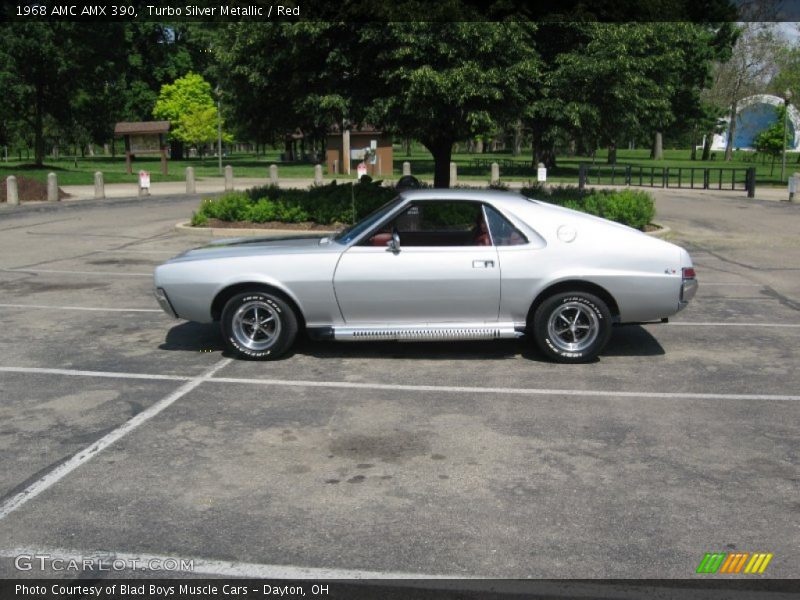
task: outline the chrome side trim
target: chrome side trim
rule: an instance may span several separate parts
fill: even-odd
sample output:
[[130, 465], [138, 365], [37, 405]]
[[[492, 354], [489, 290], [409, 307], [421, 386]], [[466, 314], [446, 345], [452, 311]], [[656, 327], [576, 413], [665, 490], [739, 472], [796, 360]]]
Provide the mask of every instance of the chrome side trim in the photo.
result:
[[334, 327], [334, 339], [340, 341], [378, 341], [382, 340], [433, 341], [462, 340], [479, 340], [509, 338], [519, 337], [523, 334], [516, 330], [514, 323], [510, 322], [502, 323], [460, 323], [384, 325], [369, 325]]
[[159, 287], [153, 290], [154, 295], [160, 306], [163, 311], [167, 314], [173, 318], [178, 318], [178, 316], [171, 304], [164, 289]]

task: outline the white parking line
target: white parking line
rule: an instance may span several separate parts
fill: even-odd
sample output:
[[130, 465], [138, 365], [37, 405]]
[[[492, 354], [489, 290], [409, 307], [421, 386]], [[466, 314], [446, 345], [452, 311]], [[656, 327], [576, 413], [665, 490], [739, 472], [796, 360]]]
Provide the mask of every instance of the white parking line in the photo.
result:
[[[219, 361], [213, 366], [200, 375], [187, 381], [176, 390], [127, 421], [52, 470], [19, 493], [13, 496], [0, 505], [0, 521], [8, 515], [49, 488], [61, 479], [103, 450], [167, 408], [177, 400], [197, 387], [233, 360], [225, 358]], [[69, 373], [74, 375], [79, 372]]]
[[[463, 578], [463, 575], [434, 575], [417, 573], [309, 567], [247, 563], [234, 561], [220, 561], [200, 558], [117, 552], [80, 551], [71, 549], [47, 548], [18, 548], [0, 549], [0, 556], [11, 558], [19, 557], [46, 556], [48, 561], [55, 559], [67, 562], [74, 561], [82, 565], [84, 559], [93, 559], [92, 564], [109, 571], [114, 564], [137, 565], [144, 567], [155, 564], [162, 565], [175, 564], [176, 569], [164, 572], [165, 574], [177, 572], [211, 576], [285, 580], [316, 579], [322, 580], [337, 579], [361, 580], [366, 579], [448, 579]], [[192, 568], [181, 568], [190, 564]]]
[[752, 283], [746, 282], [707, 282], [700, 279], [700, 287], [713, 286], [731, 286], [754, 287], [765, 287], [761, 284]]
[[121, 276], [144, 277], [152, 277], [153, 273], [126, 272], [116, 271], [109, 272], [105, 271], [91, 271], [69, 270], [36, 269], [20, 268], [3, 268], [2, 271], [14, 273], [33, 273], [62, 274], [95, 275], [93, 276]]
[[[697, 322], [675, 321], [670, 321], [665, 325], [690, 326], [731, 327], [739, 327], [784, 328], [800, 328], [800, 324], [782, 323], [766, 323], [750, 322], [746, 323], [730, 322]], [[661, 323], [654, 323], [659, 325]]]
[[158, 250], [138, 249], [131, 247], [125, 247], [127, 248], [118, 249], [100, 250], [95, 252], [96, 254], [113, 253], [135, 253], [158, 254], [175, 255], [185, 250], [178, 249], [174, 250]]
[[601, 390], [487, 387], [418, 385], [388, 384], [326, 381], [235, 378], [221, 377], [205, 379], [210, 383], [219, 383], [282, 386], [291, 387], [310, 387], [379, 390], [421, 392], [528, 395], [582, 396], [593, 397], [625, 397], [671, 399], [751, 400], [794, 401], [800, 401], [800, 395], [738, 394], [675, 392], [658, 392]]
[[[213, 374], [205, 374], [195, 378], [182, 378], [178, 376], [97, 371], [87, 371], [0, 366], [0, 372], [8, 372], [56, 374], [72, 376], [165, 380], [185, 379], [190, 384], [195, 384], [191, 389], [202, 383], [219, 383], [287, 387], [307, 387], [422, 392], [488, 394], [573, 396], [578, 397], [622, 397], [668, 399], [793, 401], [800, 401], [800, 395], [703, 393], [685, 392], [660, 392], [581, 389], [487, 387], [388, 384], [365, 382], [294, 380], [219, 377], [213, 377]], [[226, 364], [232, 359], [224, 359]]]
[[159, 309], [127, 308], [90, 307], [64, 306], [29, 304], [20, 304], [0, 303], [0, 308], [26, 308], [43, 309], [66, 310], [88, 311], [107, 312], [143, 312], [164, 313]]
[[51, 368], [25, 367], [16, 367], [0, 366], [0, 372], [40, 374], [86, 377], [115, 378], [122, 379], [137, 379], [171, 381], [190, 381], [194, 377], [186, 376], [181, 376], [137, 373], [93, 371]]

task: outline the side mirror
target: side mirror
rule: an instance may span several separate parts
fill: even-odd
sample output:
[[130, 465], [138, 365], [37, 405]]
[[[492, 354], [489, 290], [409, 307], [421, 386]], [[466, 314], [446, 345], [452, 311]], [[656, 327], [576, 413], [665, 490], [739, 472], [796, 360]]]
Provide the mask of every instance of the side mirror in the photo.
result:
[[399, 233], [396, 228], [392, 232], [392, 237], [388, 245], [388, 249], [387, 250], [392, 252], [396, 254], [400, 252], [400, 238]]

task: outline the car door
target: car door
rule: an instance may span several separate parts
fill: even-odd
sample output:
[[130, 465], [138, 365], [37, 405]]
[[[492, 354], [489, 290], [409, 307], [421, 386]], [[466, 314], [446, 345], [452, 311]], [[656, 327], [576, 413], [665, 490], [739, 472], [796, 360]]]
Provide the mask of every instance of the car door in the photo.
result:
[[[497, 322], [500, 297], [500, 269], [497, 252], [488, 235], [481, 203], [472, 201], [440, 200], [421, 200], [413, 202], [397, 216], [383, 223], [380, 227], [343, 253], [337, 266], [334, 277], [334, 289], [343, 317], [348, 324], [369, 324]], [[387, 246], [393, 232], [397, 232], [400, 240], [399, 250]]]

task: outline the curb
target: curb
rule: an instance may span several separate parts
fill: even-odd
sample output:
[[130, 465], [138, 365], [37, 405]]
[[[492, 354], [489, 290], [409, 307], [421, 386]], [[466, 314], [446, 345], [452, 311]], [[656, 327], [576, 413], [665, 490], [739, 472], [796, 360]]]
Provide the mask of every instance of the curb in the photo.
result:
[[671, 228], [657, 223], [652, 221], [652, 225], [660, 227], [658, 230], [649, 232], [644, 232], [648, 235], [655, 237], [661, 237], [671, 232]]
[[323, 236], [337, 233], [333, 230], [308, 230], [286, 229], [240, 228], [226, 228], [194, 227], [190, 225], [190, 221], [183, 221], [176, 224], [174, 228], [177, 232], [187, 235], [195, 235], [207, 238], [216, 237], [224, 237], [228, 238], [237, 237], [258, 236], [270, 238], [275, 237], [304, 237], [308, 235], [319, 235]]

